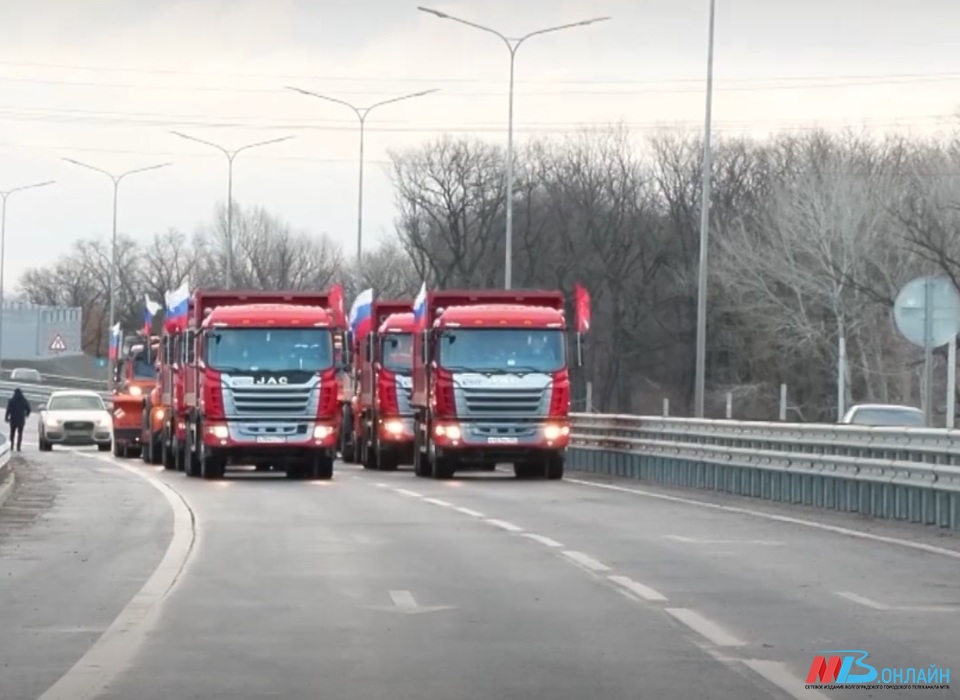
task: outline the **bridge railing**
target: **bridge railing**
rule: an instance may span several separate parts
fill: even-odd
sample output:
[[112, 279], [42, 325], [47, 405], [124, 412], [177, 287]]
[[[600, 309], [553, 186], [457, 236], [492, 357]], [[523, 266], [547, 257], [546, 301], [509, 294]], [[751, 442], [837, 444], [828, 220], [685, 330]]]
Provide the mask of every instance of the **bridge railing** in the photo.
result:
[[895, 428], [823, 424], [801, 424], [574, 413], [569, 468], [604, 475], [635, 478], [668, 486], [717, 491], [782, 503], [795, 504], [942, 527], [960, 531], [960, 430]]

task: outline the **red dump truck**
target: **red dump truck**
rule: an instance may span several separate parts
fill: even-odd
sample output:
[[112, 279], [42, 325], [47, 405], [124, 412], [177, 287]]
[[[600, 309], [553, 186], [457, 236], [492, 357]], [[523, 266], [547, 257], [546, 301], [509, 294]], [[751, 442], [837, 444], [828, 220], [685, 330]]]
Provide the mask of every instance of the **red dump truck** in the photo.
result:
[[412, 390], [412, 349], [414, 322], [411, 300], [374, 300], [371, 310], [371, 332], [365, 335], [354, 355], [358, 389], [352, 405], [352, 444], [359, 448], [351, 455], [367, 469], [396, 470], [399, 465], [413, 463], [413, 412], [410, 402]]
[[[330, 294], [313, 292], [196, 291], [193, 295], [193, 308], [184, 337], [184, 403], [186, 408], [185, 465], [188, 476], [221, 479], [228, 465], [260, 464], [284, 470], [289, 478], [332, 479], [339, 423], [337, 371], [334, 350], [334, 336], [346, 332], [330, 305]], [[345, 349], [344, 362], [350, 361]]]
[[498, 463], [512, 463], [516, 477], [562, 479], [569, 436], [570, 382], [563, 293], [551, 291], [445, 291], [430, 291], [416, 310], [419, 331], [414, 335], [413, 386], [411, 401], [415, 414], [414, 472], [420, 477], [451, 478], [457, 471], [494, 468]]

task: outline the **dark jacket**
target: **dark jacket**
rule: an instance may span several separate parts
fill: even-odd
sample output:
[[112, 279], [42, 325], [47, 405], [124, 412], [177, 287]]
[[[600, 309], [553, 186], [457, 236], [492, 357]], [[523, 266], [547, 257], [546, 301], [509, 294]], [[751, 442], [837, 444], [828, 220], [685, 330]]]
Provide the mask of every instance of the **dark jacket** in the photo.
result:
[[23, 394], [20, 388], [15, 389], [12, 397], [8, 400], [5, 420], [12, 425], [23, 425], [31, 412], [30, 403]]

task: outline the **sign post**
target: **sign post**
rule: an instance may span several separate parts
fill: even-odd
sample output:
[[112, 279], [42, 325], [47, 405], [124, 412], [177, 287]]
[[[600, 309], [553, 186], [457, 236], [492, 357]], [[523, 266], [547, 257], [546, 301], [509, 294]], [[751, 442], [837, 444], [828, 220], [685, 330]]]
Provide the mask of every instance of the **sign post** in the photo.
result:
[[[933, 426], [933, 350], [954, 341], [960, 331], [960, 296], [950, 279], [943, 277], [918, 277], [904, 285], [899, 292], [894, 305], [893, 314], [895, 324], [902, 335], [912, 343], [924, 349], [924, 361], [923, 404], [928, 428]], [[948, 389], [948, 396], [956, 390], [952, 384]], [[955, 373], [951, 372], [950, 380], [955, 380]], [[948, 417], [948, 426], [953, 423]]]

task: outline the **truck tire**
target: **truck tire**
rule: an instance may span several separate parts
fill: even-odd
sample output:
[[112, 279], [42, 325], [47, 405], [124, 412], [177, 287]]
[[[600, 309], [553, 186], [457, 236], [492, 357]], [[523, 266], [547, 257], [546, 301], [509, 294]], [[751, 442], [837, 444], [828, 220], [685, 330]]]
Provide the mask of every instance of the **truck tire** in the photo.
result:
[[218, 480], [224, 478], [225, 468], [225, 461], [222, 456], [215, 453], [207, 449], [202, 442], [198, 444], [198, 452], [197, 459], [199, 463], [200, 474], [204, 480]]
[[415, 476], [419, 478], [427, 478], [432, 476], [432, 468], [428, 458], [428, 454], [422, 447], [423, 435], [419, 421], [416, 421], [414, 428], [414, 440], [413, 467]]
[[565, 468], [565, 455], [562, 453], [556, 453], [549, 456], [546, 465], [546, 478], [549, 480], [559, 480], [563, 479]]
[[292, 480], [302, 480], [307, 476], [308, 470], [308, 464], [298, 461], [289, 461], [284, 466], [286, 478]]
[[453, 478], [456, 470], [456, 463], [455, 458], [435, 456], [433, 462], [432, 474], [434, 479], [444, 480]]
[[399, 466], [399, 455], [396, 449], [386, 448], [379, 446], [377, 450], [377, 468], [382, 471], [396, 471]]
[[534, 479], [545, 474], [545, 464], [528, 461], [526, 462], [519, 462], [514, 464], [514, 472], [517, 479], [526, 480]]
[[315, 480], [329, 480], [333, 478], [334, 464], [334, 460], [331, 456], [325, 455], [318, 455], [311, 458], [309, 465], [310, 467], [310, 477]]

